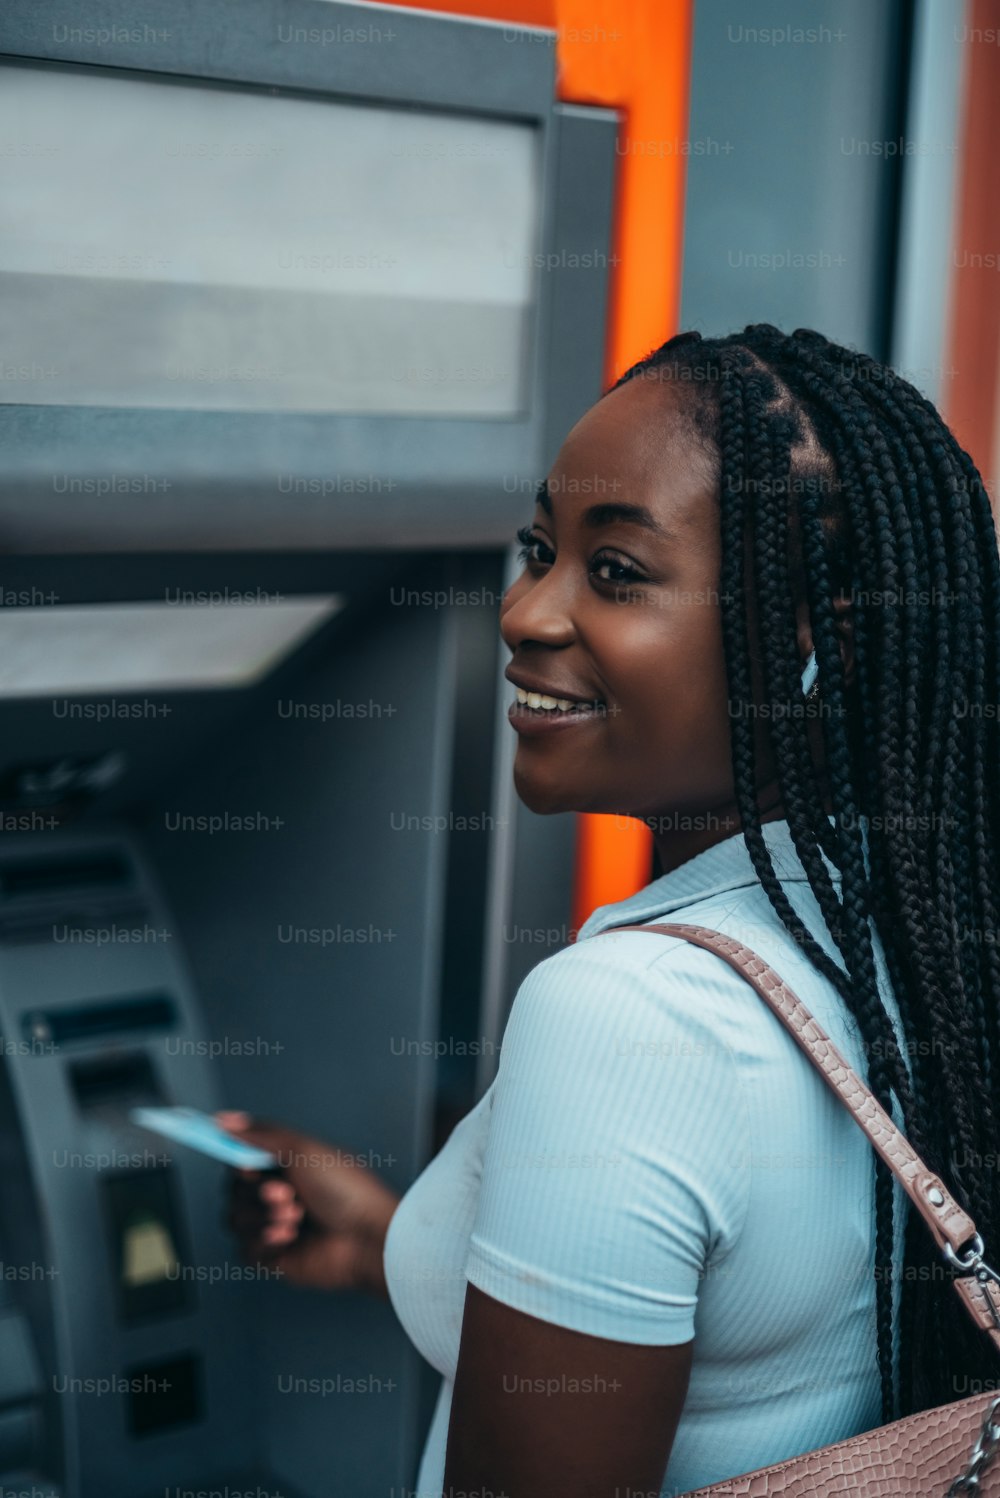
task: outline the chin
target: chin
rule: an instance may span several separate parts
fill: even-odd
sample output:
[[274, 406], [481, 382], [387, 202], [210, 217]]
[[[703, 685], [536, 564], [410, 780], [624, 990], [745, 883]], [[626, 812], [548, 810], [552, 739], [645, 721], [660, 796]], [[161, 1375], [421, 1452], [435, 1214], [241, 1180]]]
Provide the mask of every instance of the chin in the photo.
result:
[[528, 809], [539, 815], [550, 815], [572, 811], [581, 811], [589, 809], [584, 803], [586, 797], [582, 798], [563, 783], [534, 773], [526, 773], [515, 765], [513, 775], [514, 788], [519, 798]]
[[614, 794], [602, 792], [595, 784], [578, 780], [571, 782], [557, 770], [540, 772], [536, 765], [527, 770], [516, 756], [513, 771], [513, 784], [518, 797], [528, 809], [540, 815], [552, 815], [569, 812], [631, 815], [631, 813], [621, 813]]

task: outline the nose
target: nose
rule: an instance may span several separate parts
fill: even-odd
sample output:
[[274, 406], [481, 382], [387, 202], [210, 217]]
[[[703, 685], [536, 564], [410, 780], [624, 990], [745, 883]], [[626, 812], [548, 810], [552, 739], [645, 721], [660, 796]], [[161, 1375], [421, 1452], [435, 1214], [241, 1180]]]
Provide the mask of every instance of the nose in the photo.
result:
[[557, 568], [554, 563], [541, 577], [533, 578], [525, 571], [504, 594], [500, 612], [500, 630], [503, 640], [512, 651], [529, 642], [541, 643], [553, 647], [560, 647], [572, 642], [575, 636], [570, 594], [566, 581], [557, 578]]

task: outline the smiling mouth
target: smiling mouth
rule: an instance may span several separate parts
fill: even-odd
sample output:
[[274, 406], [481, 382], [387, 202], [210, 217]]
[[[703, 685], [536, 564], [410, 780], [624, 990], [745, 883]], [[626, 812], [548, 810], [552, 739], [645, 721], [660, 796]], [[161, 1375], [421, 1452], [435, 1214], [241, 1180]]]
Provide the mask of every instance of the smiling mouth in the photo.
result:
[[526, 691], [518, 687], [515, 691], [518, 706], [537, 712], [539, 716], [549, 715], [556, 716], [570, 716], [575, 715], [594, 716], [604, 708], [604, 703], [599, 699], [588, 701], [578, 701]]

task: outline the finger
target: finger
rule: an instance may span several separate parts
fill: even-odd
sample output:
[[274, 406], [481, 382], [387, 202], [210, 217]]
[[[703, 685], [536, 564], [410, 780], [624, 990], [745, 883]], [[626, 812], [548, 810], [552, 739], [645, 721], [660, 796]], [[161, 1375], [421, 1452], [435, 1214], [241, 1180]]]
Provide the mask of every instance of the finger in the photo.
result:
[[288, 1224], [294, 1226], [299, 1224], [304, 1214], [302, 1206], [296, 1203], [291, 1203], [286, 1206], [277, 1208], [270, 1215], [267, 1226]]
[[297, 1235], [297, 1229], [294, 1224], [272, 1224], [263, 1230], [262, 1240], [265, 1245], [274, 1245], [291, 1243]]
[[290, 1200], [294, 1197], [295, 1189], [290, 1181], [272, 1178], [263, 1180], [259, 1188], [259, 1194], [261, 1198], [275, 1203]]
[[228, 1199], [229, 1211], [235, 1215], [264, 1221], [276, 1215], [287, 1215], [288, 1208], [298, 1208], [304, 1211], [304, 1205], [298, 1197], [292, 1195], [277, 1198], [261, 1196], [257, 1191], [247, 1190], [242, 1192], [233, 1192]]
[[281, 1147], [284, 1141], [293, 1136], [286, 1126], [273, 1123], [269, 1120], [253, 1116], [245, 1110], [217, 1110], [212, 1116], [220, 1127], [239, 1136], [246, 1141], [267, 1148], [276, 1149]]

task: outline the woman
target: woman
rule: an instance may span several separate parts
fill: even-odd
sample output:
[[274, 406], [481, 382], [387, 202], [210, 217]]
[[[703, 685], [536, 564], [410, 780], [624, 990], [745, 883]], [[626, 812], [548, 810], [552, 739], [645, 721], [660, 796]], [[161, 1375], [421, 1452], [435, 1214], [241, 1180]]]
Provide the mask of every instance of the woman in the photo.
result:
[[[621, 1498], [688, 1491], [993, 1385], [997, 1375], [988, 1341], [966, 1321], [925, 1228], [850, 1116], [749, 985], [713, 954], [658, 933], [612, 933], [613, 926], [669, 919], [720, 929], [759, 951], [789, 983], [978, 1223], [989, 1257], [1000, 1252], [1000, 1201], [995, 1185], [999, 971], [997, 945], [1000, 664], [1000, 569], [993, 515], [979, 474], [928, 401], [890, 370], [808, 331], [756, 325], [720, 340], [682, 333], [637, 364], [572, 429], [540, 491], [533, 525], [522, 532], [524, 570], [504, 597], [499, 621], [518, 695], [515, 788], [532, 810], [616, 813], [649, 821], [663, 872], [635, 897], [593, 912], [574, 944], [537, 965], [517, 990], [494, 1083], [399, 1203], [374, 1178], [340, 1171], [268, 1185], [267, 1227], [244, 1196], [234, 1218], [249, 1253], [270, 1253], [310, 1282], [385, 1286], [414, 1343], [444, 1376], [418, 1482], [418, 1493], [505, 1492], [513, 1498]], [[249, 1136], [281, 1147], [279, 1133], [249, 1129]]]

